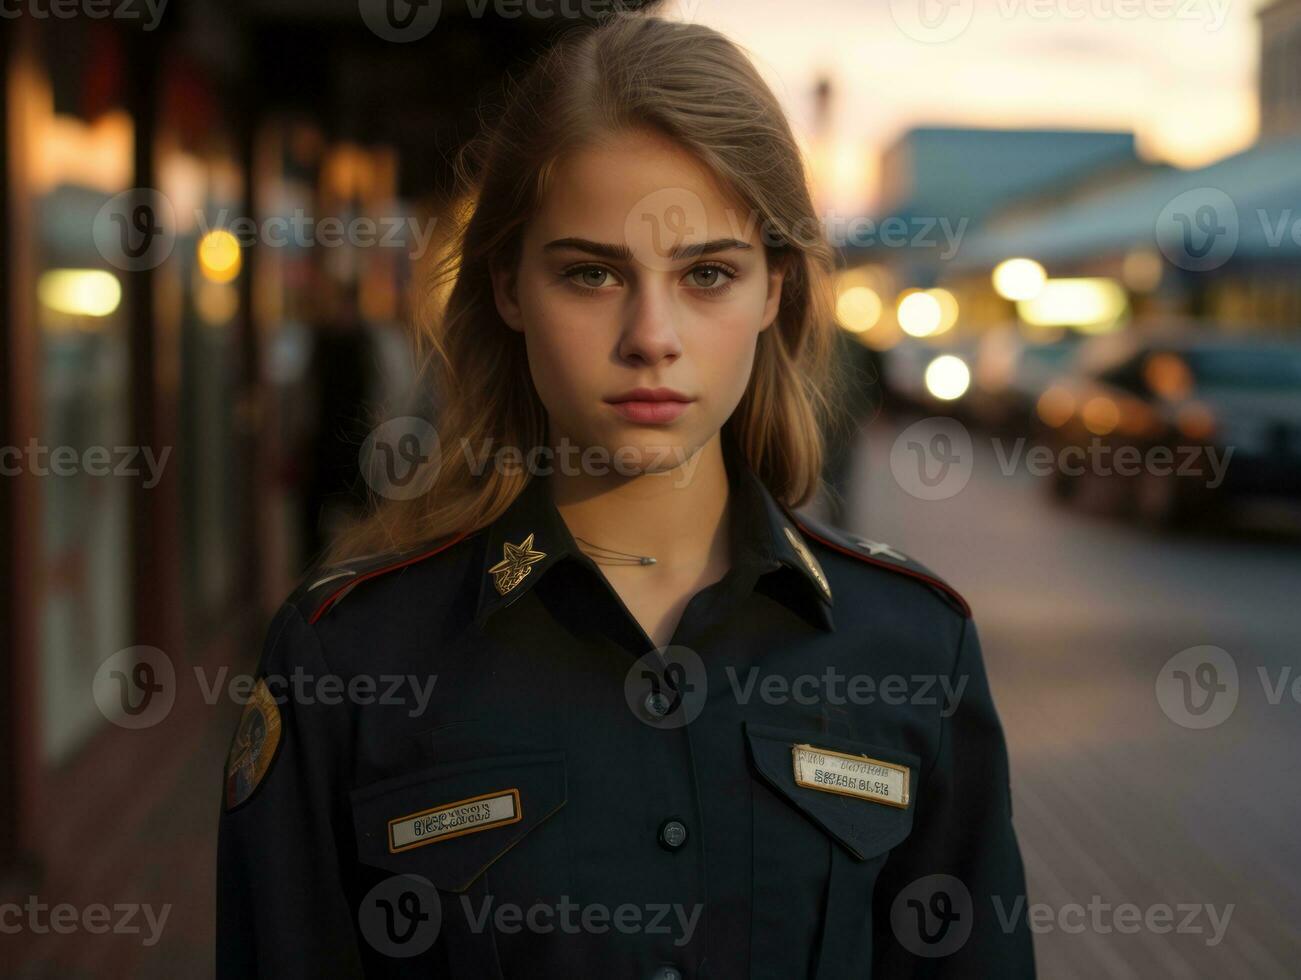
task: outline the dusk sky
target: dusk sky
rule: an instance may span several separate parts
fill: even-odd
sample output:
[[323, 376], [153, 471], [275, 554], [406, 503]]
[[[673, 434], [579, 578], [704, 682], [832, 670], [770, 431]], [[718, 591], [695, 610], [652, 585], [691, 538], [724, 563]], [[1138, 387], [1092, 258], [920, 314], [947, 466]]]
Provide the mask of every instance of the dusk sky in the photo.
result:
[[[1255, 14], [1269, 0], [816, 0], [671, 0], [664, 11], [719, 29], [748, 49], [782, 99], [801, 138], [810, 137], [813, 86], [820, 72], [830, 76], [836, 92], [829, 149], [812, 153], [827, 203], [846, 210], [872, 206], [879, 152], [904, 129], [918, 125], [1132, 129], [1142, 156], [1187, 167], [1206, 163], [1250, 145], [1258, 128], [1255, 98], [1259, 30]], [[931, 17], [929, 31], [918, 18], [923, 3]]]

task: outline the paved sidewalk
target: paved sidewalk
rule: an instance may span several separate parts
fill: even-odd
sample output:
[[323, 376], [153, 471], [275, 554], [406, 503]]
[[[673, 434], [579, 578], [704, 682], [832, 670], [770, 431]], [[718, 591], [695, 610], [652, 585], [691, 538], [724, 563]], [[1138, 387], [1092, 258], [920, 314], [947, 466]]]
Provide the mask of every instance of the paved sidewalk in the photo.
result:
[[[28, 980], [71, 980], [111, 978], [189, 980], [214, 976], [213, 951], [216, 829], [220, 803], [222, 764], [240, 706], [224, 696], [208, 705], [192, 664], [177, 663], [177, 700], [164, 721], [148, 730], [130, 731], [109, 726], [74, 762], [52, 779], [52, 796], [41, 810], [49, 815], [43, 826], [52, 859], [38, 879], [6, 883], [2, 900], [27, 906], [29, 899], [45, 907], [22, 915], [23, 931], [5, 937], [5, 976]], [[223, 664], [229, 665], [228, 675], [252, 670], [254, 656], [229, 641], [212, 650], [202, 670], [210, 685]], [[76, 910], [71, 922], [60, 920], [56, 931], [50, 909], [66, 903]]]

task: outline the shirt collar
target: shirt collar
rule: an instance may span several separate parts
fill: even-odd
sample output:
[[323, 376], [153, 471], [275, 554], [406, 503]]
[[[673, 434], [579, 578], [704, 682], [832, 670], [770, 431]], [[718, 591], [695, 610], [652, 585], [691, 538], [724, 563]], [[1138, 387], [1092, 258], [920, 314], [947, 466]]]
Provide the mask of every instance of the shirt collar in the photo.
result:
[[[774, 497], [725, 432], [724, 453], [732, 494], [733, 567], [750, 567], [764, 584], [764, 591], [826, 630], [833, 631], [831, 590], [826, 577], [789, 511]], [[568, 558], [588, 565], [599, 574], [590, 557], [580, 550], [554, 503], [549, 479], [534, 475], [503, 514], [489, 526], [481, 565], [476, 620], [481, 626], [495, 611], [508, 607], [533, 588], [554, 565]]]

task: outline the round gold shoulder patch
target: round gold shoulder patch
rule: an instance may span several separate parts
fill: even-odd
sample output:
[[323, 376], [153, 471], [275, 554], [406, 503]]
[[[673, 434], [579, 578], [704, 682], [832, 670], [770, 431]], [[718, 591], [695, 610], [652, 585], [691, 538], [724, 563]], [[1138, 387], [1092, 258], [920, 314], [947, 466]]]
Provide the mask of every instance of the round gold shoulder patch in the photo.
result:
[[259, 679], [244, 707], [228, 754], [225, 771], [225, 806], [228, 811], [249, 799], [269, 770], [280, 742], [281, 722], [278, 707], [264, 679]]

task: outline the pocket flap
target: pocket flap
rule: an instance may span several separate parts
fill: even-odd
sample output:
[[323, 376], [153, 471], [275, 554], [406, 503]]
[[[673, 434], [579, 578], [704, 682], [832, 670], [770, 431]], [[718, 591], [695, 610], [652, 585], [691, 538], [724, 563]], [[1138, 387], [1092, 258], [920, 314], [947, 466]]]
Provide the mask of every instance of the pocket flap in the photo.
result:
[[[903, 841], [911, 831], [920, 758], [915, 755], [889, 746], [874, 744], [818, 731], [788, 729], [745, 723], [745, 730], [754, 765], [766, 782], [824, 831], [840, 842], [855, 858], [862, 860], [883, 853]], [[894, 805], [833, 788], [815, 788], [796, 783], [794, 748], [802, 745], [881, 762], [907, 771], [909, 795], [906, 805]]]
[[441, 890], [462, 892], [485, 870], [526, 835], [567, 803], [565, 753], [557, 752], [476, 759], [429, 768], [362, 787], [350, 793], [360, 862], [393, 872], [420, 874]]

